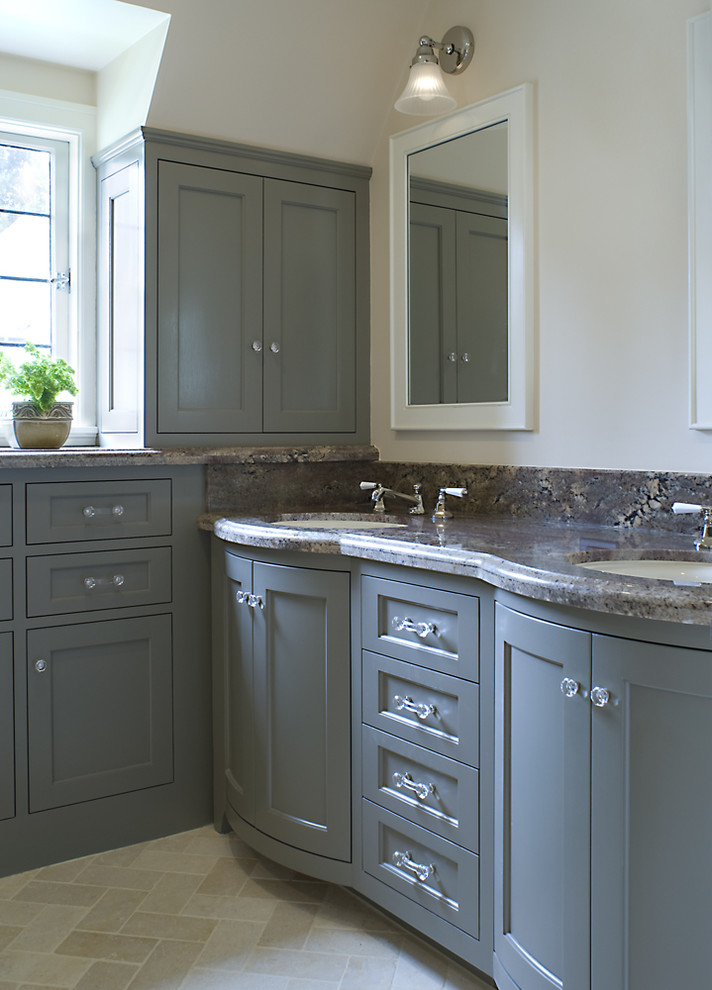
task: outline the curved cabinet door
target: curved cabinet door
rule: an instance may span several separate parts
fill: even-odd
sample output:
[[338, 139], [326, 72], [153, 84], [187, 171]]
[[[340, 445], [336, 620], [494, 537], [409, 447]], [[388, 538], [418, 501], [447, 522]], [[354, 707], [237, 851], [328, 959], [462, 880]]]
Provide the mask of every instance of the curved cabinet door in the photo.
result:
[[712, 668], [709, 651], [673, 647], [594, 635], [592, 684], [609, 690], [610, 699], [606, 707], [592, 708], [592, 987], [596, 990], [668, 990], [672, 987], [705, 987], [710, 985], [709, 929], [712, 916], [712, 857], [709, 852], [712, 829]]
[[257, 743], [255, 754], [255, 827], [277, 839], [317, 855], [343, 860], [350, 860], [350, 664], [349, 577], [348, 573], [254, 563], [254, 591], [265, 607], [254, 609], [254, 681]]
[[[502, 990], [557, 990], [589, 990], [589, 818], [590, 796], [589, 759], [590, 704], [587, 698], [590, 670], [590, 635], [518, 613], [500, 605], [496, 606], [495, 864], [495, 978]], [[568, 698], [560, 687], [566, 677], [580, 687]]]

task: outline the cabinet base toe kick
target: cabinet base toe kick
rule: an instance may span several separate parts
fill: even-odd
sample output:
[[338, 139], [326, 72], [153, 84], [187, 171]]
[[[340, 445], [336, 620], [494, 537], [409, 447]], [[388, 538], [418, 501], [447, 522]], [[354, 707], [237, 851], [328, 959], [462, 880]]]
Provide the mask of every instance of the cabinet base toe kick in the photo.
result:
[[230, 827], [236, 836], [257, 853], [287, 868], [317, 879], [345, 886], [353, 886], [353, 867], [351, 863], [324, 858], [279, 841], [255, 828], [240, 817], [230, 805], [226, 805], [225, 816]]

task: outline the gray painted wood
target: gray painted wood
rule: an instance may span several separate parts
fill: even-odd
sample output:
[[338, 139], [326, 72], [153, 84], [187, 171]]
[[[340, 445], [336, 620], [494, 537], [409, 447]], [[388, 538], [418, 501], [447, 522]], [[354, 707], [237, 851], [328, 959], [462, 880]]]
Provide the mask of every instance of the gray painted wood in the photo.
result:
[[262, 430], [262, 353], [253, 349], [253, 341], [262, 342], [262, 180], [257, 177], [172, 162], [160, 162], [158, 178], [158, 393], [158, 433], [203, 433], [226, 434]]
[[[475, 937], [479, 934], [478, 897], [478, 856], [368, 801], [363, 800], [364, 833], [363, 837], [364, 869], [372, 876], [403, 894], [438, 917]], [[397, 864], [395, 860], [400, 853], [405, 854], [409, 862], [429, 869], [430, 875], [421, 881], [411, 866]]]
[[12, 818], [15, 814], [15, 737], [14, 698], [13, 655], [12, 633], [3, 631], [0, 635], [0, 820]]
[[[222, 651], [216, 671], [216, 707], [220, 712], [220, 721], [223, 726], [223, 736], [215, 740], [217, 755], [224, 768], [224, 780], [215, 783], [217, 787], [225, 791], [227, 801], [246, 821], [255, 822], [255, 754], [256, 738], [253, 672], [252, 614], [247, 606], [238, 602], [237, 593], [252, 592], [252, 560], [225, 550], [224, 544], [218, 542], [218, 551], [224, 562], [221, 578], [225, 627], [222, 633]], [[212, 593], [222, 594], [219, 588]]]
[[339, 860], [351, 859], [350, 760], [350, 657], [349, 574], [258, 563], [254, 564], [254, 590], [264, 603], [264, 609], [254, 609], [254, 675], [257, 742], [255, 775], [256, 827], [281, 841], [313, 853]]
[[293, 433], [353, 432], [356, 428], [355, 411], [356, 379], [355, 199], [352, 191], [323, 188], [300, 183], [264, 180], [264, 432]]
[[[471, 766], [479, 766], [479, 690], [476, 684], [445, 674], [363, 650], [362, 658], [363, 680], [363, 722]], [[412, 710], [414, 706], [425, 705], [422, 715]]]
[[99, 431], [104, 434], [138, 434], [142, 427], [143, 349], [143, 250], [142, 171], [140, 158], [135, 159], [102, 177], [99, 182], [98, 303], [97, 311]]
[[[419, 825], [475, 852], [479, 850], [479, 783], [478, 770], [365, 725], [361, 727], [362, 737], [363, 796]], [[414, 784], [420, 784], [431, 791], [424, 790], [421, 795], [414, 790]]]
[[167, 479], [136, 480], [127, 477], [110, 481], [50, 482], [31, 483], [26, 486], [27, 542], [33, 544], [104, 539], [120, 539], [169, 535], [171, 531], [171, 481]]
[[708, 652], [594, 635], [593, 656], [593, 684], [609, 689], [613, 703], [604, 709], [592, 709], [592, 990], [616, 987], [625, 990], [667, 990], [671, 987], [707, 987], [710, 983], [709, 934], [712, 915], [712, 858], [709, 851], [712, 832], [712, 790], [709, 785], [712, 762], [712, 666]]
[[456, 402], [507, 402], [509, 395], [508, 325], [508, 220], [460, 212], [457, 216], [457, 350], [458, 356]]
[[173, 748], [171, 616], [162, 615], [31, 630], [28, 634], [28, 683], [30, 811], [34, 812], [167, 783], [173, 779]]
[[13, 524], [12, 501], [12, 485], [4, 484], [0, 486], [0, 546], [11, 546], [13, 541]]
[[[435, 587], [364, 576], [362, 580], [362, 640], [365, 648], [470, 680], [479, 681], [479, 597], [441, 590]], [[408, 628], [400, 628], [403, 619], [434, 628], [425, 630], [425, 636]]]
[[[498, 963], [521, 990], [589, 990], [589, 867], [590, 829], [589, 702], [584, 695], [590, 688], [590, 635], [524, 615], [496, 604], [495, 699], [495, 953]], [[560, 684], [566, 676], [579, 684], [581, 688], [571, 699], [563, 695]]]
[[27, 557], [27, 616], [40, 616], [167, 603], [172, 600], [172, 583], [171, 548], [163, 547]]

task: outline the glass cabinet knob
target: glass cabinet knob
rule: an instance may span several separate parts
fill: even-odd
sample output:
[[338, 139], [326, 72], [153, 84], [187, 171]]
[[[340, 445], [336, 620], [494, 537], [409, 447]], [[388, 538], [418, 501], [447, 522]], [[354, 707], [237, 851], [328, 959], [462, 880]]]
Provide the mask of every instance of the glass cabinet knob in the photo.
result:
[[611, 703], [611, 696], [608, 690], [597, 685], [596, 687], [592, 688], [590, 696], [591, 703], [596, 707], [603, 708], [607, 706]]
[[262, 351], [262, 342], [259, 340], [254, 340], [251, 345], [253, 350], [253, 351], [258, 352], [258, 353]]
[[280, 352], [281, 348], [279, 343], [275, 341], [270, 344], [270, 351], [275, 354], [277, 354]]
[[574, 697], [580, 691], [580, 684], [572, 678], [567, 677], [562, 680], [560, 685], [562, 693], [568, 698]]

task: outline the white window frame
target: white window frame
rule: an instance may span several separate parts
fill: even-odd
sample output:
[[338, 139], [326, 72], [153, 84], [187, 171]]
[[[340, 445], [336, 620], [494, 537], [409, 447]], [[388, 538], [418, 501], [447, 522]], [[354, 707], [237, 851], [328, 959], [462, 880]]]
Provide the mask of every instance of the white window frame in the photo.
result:
[[68, 443], [73, 446], [94, 445], [97, 439], [96, 416], [96, 207], [95, 174], [90, 158], [96, 151], [96, 109], [89, 106], [17, 94], [0, 90], [0, 131], [21, 136], [66, 140], [69, 146], [69, 252], [67, 262], [72, 274], [72, 289], [68, 297], [67, 328], [57, 340], [57, 353], [66, 359], [75, 370], [79, 393], [74, 400], [74, 419]]

